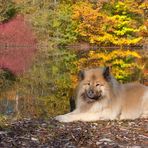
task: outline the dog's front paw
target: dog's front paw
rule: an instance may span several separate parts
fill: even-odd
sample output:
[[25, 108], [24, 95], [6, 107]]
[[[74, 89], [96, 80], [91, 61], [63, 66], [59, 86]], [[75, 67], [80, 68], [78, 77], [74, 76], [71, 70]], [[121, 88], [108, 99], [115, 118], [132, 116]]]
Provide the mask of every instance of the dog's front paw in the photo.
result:
[[54, 119], [60, 122], [71, 122], [69, 117], [66, 115], [58, 115], [60, 116], [56, 116]]

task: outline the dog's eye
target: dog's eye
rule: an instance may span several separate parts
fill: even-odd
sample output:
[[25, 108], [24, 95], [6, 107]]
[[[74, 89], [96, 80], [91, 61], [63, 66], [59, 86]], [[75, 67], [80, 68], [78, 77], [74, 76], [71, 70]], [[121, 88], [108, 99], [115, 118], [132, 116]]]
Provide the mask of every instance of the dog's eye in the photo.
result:
[[90, 82], [86, 82], [86, 83], [83, 84], [89, 86], [91, 85]]
[[98, 84], [97, 82], [96, 86], [100, 86], [99, 82]]

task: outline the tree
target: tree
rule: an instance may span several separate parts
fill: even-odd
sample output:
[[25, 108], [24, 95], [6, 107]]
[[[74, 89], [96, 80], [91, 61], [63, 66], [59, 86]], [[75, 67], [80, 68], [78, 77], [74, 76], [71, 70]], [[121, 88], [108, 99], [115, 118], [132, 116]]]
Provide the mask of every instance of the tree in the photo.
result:
[[108, 45], [128, 45], [135, 44], [141, 41], [142, 40], [142, 36], [138, 36], [141, 29], [144, 24], [143, 13], [143, 11], [140, 6], [143, 4], [133, 1], [117, 1], [113, 0], [108, 2], [98, 3], [82, 2], [76, 3], [73, 7], [73, 18], [78, 24], [76, 31], [80, 37], [81, 38], [86, 41], [89, 41], [90, 43]]
[[8, 69], [10, 71], [15, 75], [20, 74], [26, 71], [29, 67], [31, 63], [33, 57], [36, 51], [36, 38], [31, 29], [29, 25], [24, 21], [23, 17], [19, 16], [15, 18], [14, 18], [8, 22], [4, 23], [0, 25], [0, 47], [1, 45], [0, 52], [0, 68], [4, 69]]

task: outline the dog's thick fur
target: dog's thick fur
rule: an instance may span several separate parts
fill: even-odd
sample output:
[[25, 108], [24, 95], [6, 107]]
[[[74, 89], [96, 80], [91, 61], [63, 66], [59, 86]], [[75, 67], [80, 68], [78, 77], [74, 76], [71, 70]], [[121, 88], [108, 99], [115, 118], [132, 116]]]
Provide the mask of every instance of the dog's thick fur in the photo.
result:
[[70, 113], [64, 115], [60, 115], [54, 118], [57, 120], [61, 122], [83, 121], [109, 120], [124, 119], [129, 119], [144, 118], [148, 117], [148, 87], [145, 86], [141, 84], [135, 82], [131, 83], [123, 84], [118, 83], [115, 78], [111, 75], [108, 67], [106, 68], [99, 68], [86, 70], [80, 73], [79, 75], [80, 81], [77, 88], [76, 99], [76, 109]]

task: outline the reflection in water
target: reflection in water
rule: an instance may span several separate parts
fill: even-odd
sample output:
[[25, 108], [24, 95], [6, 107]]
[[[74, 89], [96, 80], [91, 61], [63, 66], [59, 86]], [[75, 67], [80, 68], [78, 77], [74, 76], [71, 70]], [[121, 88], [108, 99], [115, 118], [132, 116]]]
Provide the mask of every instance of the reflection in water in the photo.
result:
[[[71, 95], [70, 91], [71, 87], [70, 77], [72, 73], [72, 75], [76, 75], [77, 71], [74, 69], [78, 68], [71, 64], [72, 62], [77, 62], [82, 57], [86, 59], [87, 64], [91, 62], [87, 56], [89, 49], [81, 49], [77, 47], [76, 48], [72, 47], [72, 48], [67, 50], [65, 49], [61, 50], [56, 49], [56, 52], [48, 52], [52, 50], [50, 49], [44, 50], [42, 54], [40, 53], [38, 57], [36, 58], [33, 66], [29, 72], [22, 76], [18, 77], [19, 81], [16, 80], [17, 84], [17, 88], [12, 89], [13, 85], [11, 86], [12, 92], [15, 91], [11, 95], [9, 94], [0, 99], [0, 113], [4, 115], [20, 114], [32, 116], [33, 115], [38, 115], [38, 114], [42, 116], [47, 115], [52, 115], [64, 113], [69, 110], [69, 103], [68, 101]], [[106, 50], [108, 49], [98, 49], [100, 51]], [[20, 96], [16, 95], [19, 91]], [[146, 62], [147, 58], [142, 61]], [[94, 51], [98, 50], [94, 48]], [[8, 92], [9, 93], [9, 89]]]
[[0, 100], [0, 113], [3, 115], [13, 115], [11, 114], [15, 113], [15, 101], [14, 100], [10, 100], [6, 98], [4, 98]]

